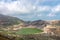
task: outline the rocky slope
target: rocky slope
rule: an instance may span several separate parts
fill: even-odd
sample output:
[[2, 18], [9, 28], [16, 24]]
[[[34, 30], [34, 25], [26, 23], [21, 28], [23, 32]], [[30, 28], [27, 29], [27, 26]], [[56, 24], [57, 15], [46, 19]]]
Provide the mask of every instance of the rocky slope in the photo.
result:
[[52, 25], [60, 26], [60, 20], [51, 20], [50, 23]]
[[35, 21], [28, 21], [24, 23], [25, 27], [30, 27], [41, 28], [45, 27], [45, 26], [49, 23], [43, 20], [37, 20]]

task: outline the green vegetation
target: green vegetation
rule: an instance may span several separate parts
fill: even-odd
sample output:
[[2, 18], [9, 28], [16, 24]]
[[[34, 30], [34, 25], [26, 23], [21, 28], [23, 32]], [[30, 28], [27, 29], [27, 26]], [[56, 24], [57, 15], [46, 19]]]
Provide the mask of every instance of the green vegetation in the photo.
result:
[[1, 14], [0, 15], [0, 28], [3, 27], [5, 28], [10, 26], [17, 25], [24, 22], [24, 21], [18, 18], [5, 15]]
[[15, 33], [17, 34], [33, 34], [43, 32], [42, 30], [35, 28], [24, 28], [20, 29], [20, 30]]

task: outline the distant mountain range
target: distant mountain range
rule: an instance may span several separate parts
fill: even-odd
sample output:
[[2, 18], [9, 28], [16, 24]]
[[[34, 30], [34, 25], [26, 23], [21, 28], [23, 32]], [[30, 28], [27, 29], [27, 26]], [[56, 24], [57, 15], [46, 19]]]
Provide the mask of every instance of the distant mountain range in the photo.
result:
[[35, 21], [28, 21], [24, 23], [25, 25], [25, 27], [32, 26], [32, 27], [41, 28], [45, 27], [45, 26], [49, 23], [43, 20], [37, 20]]
[[18, 18], [5, 15], [0, 14], [0, 28], [2, 25], [2, 27], [15, 25], [22, 23], [24, 23], [25, 28], [26, 27], [31, 26], [31, 25], [39, 28], [40, 26], [41, 28], [46, 26], [47, 24], [54, 25], [52, 24], [59, 25], [60, 25], [60, 21], [58, 20], [52, 21], [54, 20], [49, 21], [41, 20], [29, 21], [25, 21]]

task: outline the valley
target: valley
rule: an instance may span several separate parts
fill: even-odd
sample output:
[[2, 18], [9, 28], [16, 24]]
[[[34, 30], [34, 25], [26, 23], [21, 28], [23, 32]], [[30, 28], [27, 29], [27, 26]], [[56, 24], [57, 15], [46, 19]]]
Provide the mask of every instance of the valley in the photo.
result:
[[29, 21], [25, 21], [18, 18], [4, 15], [0, 15], [0, 39], [3, 40], [59, 40], [60, 38], [60, 20], [49, 20], [51, 21], [41, 20]]

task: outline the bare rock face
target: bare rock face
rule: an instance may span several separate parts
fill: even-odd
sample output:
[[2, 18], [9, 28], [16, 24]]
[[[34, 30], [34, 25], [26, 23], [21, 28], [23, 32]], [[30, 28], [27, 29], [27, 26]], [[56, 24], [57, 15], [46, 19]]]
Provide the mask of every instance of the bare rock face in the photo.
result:
[[55, 25], [60, 26], [60, 20], [52, 20], [48, 22], [52, 25]]
[[49, 24], [51, 25], [48, 25], [42, 29], [45, 31], [43, 32], [50, 35], [53, 35], [60, 36], [60, 26], [54, 25], [56, 24], [53, 25]]

